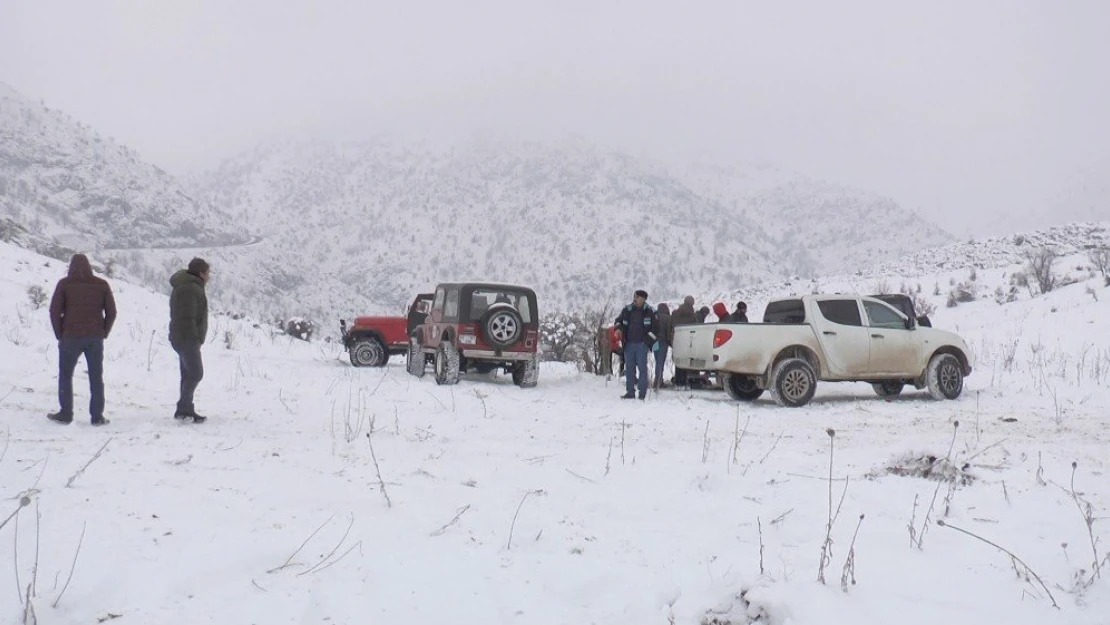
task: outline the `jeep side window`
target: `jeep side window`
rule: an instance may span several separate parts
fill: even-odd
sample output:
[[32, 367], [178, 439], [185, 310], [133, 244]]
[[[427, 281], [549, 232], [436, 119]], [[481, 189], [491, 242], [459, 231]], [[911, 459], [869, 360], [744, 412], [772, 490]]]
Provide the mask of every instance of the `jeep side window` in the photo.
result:
[[457, 319], [459, 304], [459, 293], [458, 289], [451, 289], [447, 294], [444, 309], [444, 319], [453, 320]]
[[863, 325], [857, 301], [853, 299], [832, 299], [830, 300], [822, 300], [817, 302], [821, 314], [829, 321], [838, 325], [853, 326], [861, 326]]
[[445, 295], [445, 290], [441, 288], [436, 290], [433, 306], [432, 305], [433, 310], [441, 311], [444, 307]]
[[874, 302], [865, 301], [863, 303], [868, 317], [870, 326], [875, 327], [894, 329], [906, 329], [905, 321], [893, 309]]

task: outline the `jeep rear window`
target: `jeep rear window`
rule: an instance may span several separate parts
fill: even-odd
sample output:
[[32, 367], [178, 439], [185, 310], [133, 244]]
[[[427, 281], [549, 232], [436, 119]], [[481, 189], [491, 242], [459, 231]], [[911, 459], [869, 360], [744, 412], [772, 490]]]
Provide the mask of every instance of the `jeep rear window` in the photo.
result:
[[791, 324], [800, 324], [805, 323], [805, 311], [804, 306], [801, 300], [793, 299], [770, 302], [766, 307], [762, 323]]
[[520, 314], [523, 322], [527, 324], [532, 322], [532, 313], [528, 296], [521, 292], [506, 290], [476, 289], [473, 293], [471, 299], [471, 319], [476, 320], [480, 319], [491, 305], [502, 303], [506, 303], [514, 307]]
[[818, 302], [818, 306], [822, 315], [829, 321], [836, 324], [850, 326], [863, 326], [859, 309], [859, 305], [855, 299], [837, 299], [835, 300], [823, 300]]

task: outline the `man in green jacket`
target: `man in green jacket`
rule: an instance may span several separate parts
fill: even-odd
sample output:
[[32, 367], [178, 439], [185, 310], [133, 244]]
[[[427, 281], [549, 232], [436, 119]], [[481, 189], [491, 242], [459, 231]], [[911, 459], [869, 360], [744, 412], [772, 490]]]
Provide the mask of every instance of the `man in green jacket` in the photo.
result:
[[170, 279], [172, 290], [170, 298], [170, 343], [179, 357], [181, 378], [180, 393], [174, 416], [178, 419], [192, 419], [196, 423], [202, 423], [207, 418], [196, 413], [194, 406], [194, 393], [203, 377], [203, 365], [200, 348], [206, 340], [208, 306], [205, 291], [210, 269], [207, 262], [199, 258], [193, 258], [186, 269], [177, 271]]

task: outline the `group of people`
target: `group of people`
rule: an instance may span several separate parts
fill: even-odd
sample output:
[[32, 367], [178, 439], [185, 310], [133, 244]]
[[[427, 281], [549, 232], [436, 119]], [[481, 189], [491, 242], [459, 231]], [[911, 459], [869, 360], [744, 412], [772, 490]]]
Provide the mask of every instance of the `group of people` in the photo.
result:
[[[647, 303], [648, 293], [643, 290], [636, 290], [632, 303], [625, 306], [608, 331], [609, 346], [611, 351], [619, 357], [619, 374], [626, 377], [626, 391], [622, 399], [645, 399], [648, 388], [648, 352], [654, 354], [654, 389], [658, 390], [664, 386], [664, 370], [669, 349], [673, 345], [675, 326], [707, 322], [711, 311], [719, 322], [748, 323], [747, 304], [743, 301], [737, 302], [731, 314], [724, 302], [717, 301], [712, 308], [705, 306], [695, 311], [695, 298], [688, 295], [672, 314], [668, 304], [660, 303], [656, 309]], [[694, 372], [676, 368], [674, 382], [676, 386], [683, 387], [690, 385]]]
[[[93, 427], [110, 423], [104, 416], [105, 400], [103, 373], [104, 342], [109, 337], [118, 315], [112, 290], [107, 281], [94, 275], [90, 261], [85, 254], [76, 254], [71, 257], [67, 276], [57, 282], [49, 309], [51, 323], [58, 343], [59, 363], [58, 391], [59, 411], [47, 415], [50, 420], [63, 424], [71, 423], [74, 416], [72, 379], [79, 359], [84, 356], [87, 365], [90, 388], [89, 410]], [[194, 406], [194, 393], [203, 377], [201, 350], [207, 335], [208, 304], [205, 289], [210, 276], [210, 265], [202, 258], [193, 258], [185, 269], [175, 272], [171, 278], [169, 342], [178, 356], [180, 368], [179, 396], [174, 415], [176, 419], [204, 422], [207, 418], [197, 413]]]

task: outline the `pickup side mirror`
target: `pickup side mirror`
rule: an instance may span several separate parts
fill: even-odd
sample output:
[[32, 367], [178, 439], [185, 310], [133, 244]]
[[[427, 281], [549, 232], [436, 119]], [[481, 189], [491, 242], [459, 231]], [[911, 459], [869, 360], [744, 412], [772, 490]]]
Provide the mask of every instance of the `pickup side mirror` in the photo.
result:
[[914, 319], [911, 317], [909, 317], [905, 319], [905, 328], [908, 330], [913, 330], [915, 326]]

